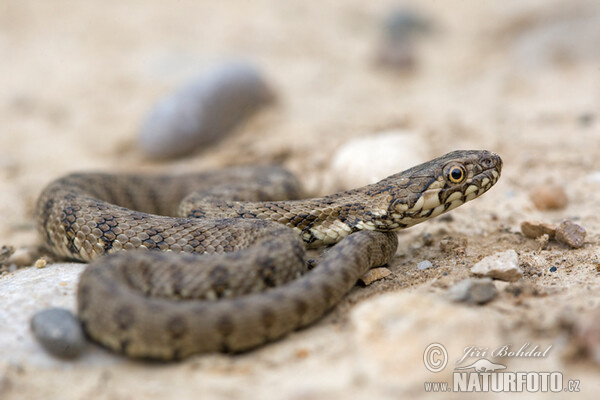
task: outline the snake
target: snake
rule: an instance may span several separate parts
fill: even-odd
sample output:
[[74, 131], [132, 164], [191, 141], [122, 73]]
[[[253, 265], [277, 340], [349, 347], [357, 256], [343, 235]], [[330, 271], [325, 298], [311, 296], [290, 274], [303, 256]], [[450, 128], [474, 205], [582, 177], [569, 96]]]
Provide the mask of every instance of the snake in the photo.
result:
[[[87, 337], [106, 348], [133, 358], [168, 361], [182, 359], [196, 353], [216, 352], [237, 353], [247, 351], [283, 337], [316, 321], [332, 309], [370, 268], [387, 264], [395, 255], [398, 243], [396, 231], [425, 221], [457, 207], [485, 193], [500, 178], [502, 159], [488, 150], [458, 150], [390, 176], [374, 184], [321, 197], [305, 198], [297, 179], [283, 168], [272, 166], [237, 166], [218, 171], [176, 175], [73, 173], [53, 181], [42, 191], [36, 206], [37, 226], [46, 247], [57, 257], [90, 263], [80, 277], [77, 289], [77, 316]], [[306, 249], [328, 247], [317, 260], [309, 260]]]

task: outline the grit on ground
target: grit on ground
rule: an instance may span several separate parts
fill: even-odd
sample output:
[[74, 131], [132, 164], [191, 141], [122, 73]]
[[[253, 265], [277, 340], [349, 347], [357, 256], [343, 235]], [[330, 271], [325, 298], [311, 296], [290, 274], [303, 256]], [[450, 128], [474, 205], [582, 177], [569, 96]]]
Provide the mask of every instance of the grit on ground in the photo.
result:
[[[211, 355], [194, 357], [181, 363], [162, 365], [131, 362], [92, 346], [78, 362], [57, 361], [44, 353], [28, 332], [28, 319], [33, 312], [52, 305], [74, 308], [74, 290], [82, 265], [54, 264], [42, 269], [26, 267], [0, 274], [0, 398], [98, 399], [177, 398], [374, 398], [427, 397], [425, 382], [451, 382], [454, 365], [467, 349], [478, 350], [461, 367], [484, 357], [513, 371], [560, 371], [566, 379], [580, 380], [581, 392], [572, 398], [592, 398], [599, 392], [598, 339], [599, 268], [600, 138], [600, 7], [591, 0], [531, 2], [430, 1], [401, 3], [419, 13], [429, 24], [398, 57], [382, 43], [382, 20], [398, 3], [391, 1], [363, 2], [244, 1], [163, 3], [159, 1], [91, 2], [0, 1], [0, 108], [0, 244], [22, 248], [37, 243], [32, 210], [42, 187], [56, 177], [77, 170], [130, 171], [174, 171], [203, 170], [244, 163], [279, 163], [297, 174], [309, 193], [319, 195], [361, 184], [394, 168], [402, 169], [455, 149], [489, 149], [503, 156], [504, 166], [500, 182], [482, 197], [452, 212], [450, 217], [431, 220], [399, 234], [400, 248], [387, 276], [366, 287], [357, 287], [328, 316], [315, 325], [268, 346], [239, 356]], [[210, 66], [227, 59], [247, 59], [259, 66], [276, 92], [278, 100], [221, 141], [189, 156], [169, 161], [152, 161], [142, 155], [136, 141], [140, 123], [157, 100]], [[514, 249], [524, 276], [513, 282], [494, 280], [495, 298], [481, 306], [451, 300], [449, 294], [459, 282], [473, 277], [471, 268], [485, 257]], [[524, 220], [558, 224], [566, 218], [586, 229], [585, 244], [579, 249], [551, 240], [546, 242], [525, 237], [520, 230]], [[565, 207], [548, 211], [536, 208], [530, 197], [535, 186], [559, 185], [567, 196]], [[445, 345], [450, 364], [437, 375], [425, 368], [422, 355], [432, 341]], [[491, 351], [508, 344], [517, 350], [528, 342], [526, 349], [550, 350], [538, 357], [491, 357]], [[541, 397], [544, 392], [514, 394]]]

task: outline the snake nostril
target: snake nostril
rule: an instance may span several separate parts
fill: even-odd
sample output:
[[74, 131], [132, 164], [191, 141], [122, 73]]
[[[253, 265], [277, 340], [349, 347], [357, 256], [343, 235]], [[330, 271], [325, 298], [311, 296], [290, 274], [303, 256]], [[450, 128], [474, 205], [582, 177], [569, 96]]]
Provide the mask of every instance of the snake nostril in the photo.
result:
[[483, 158], [481, 161], [481, 165], [486, 169], [495, 168], [500, 172], [502, 168], [502, 162], [501, 158], [497, 155], [492, 153], [492, 156]]

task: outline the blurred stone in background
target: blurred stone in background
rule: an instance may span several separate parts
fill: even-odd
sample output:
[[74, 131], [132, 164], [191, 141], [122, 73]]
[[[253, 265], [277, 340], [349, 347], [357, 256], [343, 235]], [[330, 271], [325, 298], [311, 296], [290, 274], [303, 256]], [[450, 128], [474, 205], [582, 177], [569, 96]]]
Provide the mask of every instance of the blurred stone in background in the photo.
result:
[[197, 78], [184, 84], [180, 89], [160, 100], [147, 116], [141, 128], [138, 141], [140, 148], [148, 157], [159, 158], [170, 158], [189, 154], [203, 146], [209, 145], [225, 137], [259, 109], [273, 101], [275, 96], [259, 69], [250, 64], [242, 62], [228, 62], [214, 67]]

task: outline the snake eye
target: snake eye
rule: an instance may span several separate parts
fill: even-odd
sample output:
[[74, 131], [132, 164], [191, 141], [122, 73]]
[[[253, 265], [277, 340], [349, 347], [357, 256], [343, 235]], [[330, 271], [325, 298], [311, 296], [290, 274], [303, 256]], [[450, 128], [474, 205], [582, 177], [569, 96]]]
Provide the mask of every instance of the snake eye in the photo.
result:
[[465, 168], [459, 165], [451, 165], [447, 170], [447, 179], [451, 182], [457, 184], [462, 182], [466, 177]]

